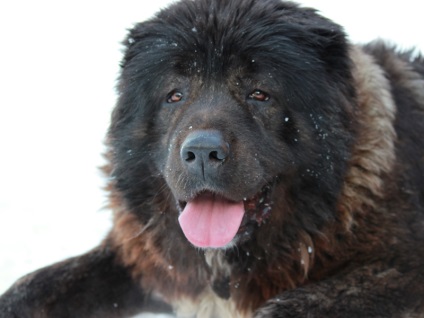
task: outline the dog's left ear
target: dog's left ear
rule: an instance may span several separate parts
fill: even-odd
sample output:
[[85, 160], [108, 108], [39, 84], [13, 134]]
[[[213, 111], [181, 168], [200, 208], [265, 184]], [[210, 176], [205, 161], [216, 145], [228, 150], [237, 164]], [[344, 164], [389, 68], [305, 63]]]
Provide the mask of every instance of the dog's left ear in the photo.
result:
[[319, 60], [326, 62], [326, 70], [333, 75], [345, 77], [350, 75], [350, 69], [349, 46], [345, 32], [341, 26], [328, 19], [321, 16], [313, 9], [304, 9], [303, 14], [300, 18], [299, 24], [300, 23], [308, 35], [305, 43], [320, 55]]

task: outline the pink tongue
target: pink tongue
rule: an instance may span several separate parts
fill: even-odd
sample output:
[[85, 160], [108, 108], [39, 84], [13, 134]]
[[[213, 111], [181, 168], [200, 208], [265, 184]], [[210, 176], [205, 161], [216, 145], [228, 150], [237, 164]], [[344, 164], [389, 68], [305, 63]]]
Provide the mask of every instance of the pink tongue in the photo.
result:
[[193, 201], [189, 201], [179, 217], [179, 223], [187, 239], [195, 246], [204, 248], [208, 247], [217, 248], [225, 246], [233, 240], [240, 226], [244, 213], [244, 206], [243, 202], [235, 203], [210, 193], [206, 193], [196, 197]]

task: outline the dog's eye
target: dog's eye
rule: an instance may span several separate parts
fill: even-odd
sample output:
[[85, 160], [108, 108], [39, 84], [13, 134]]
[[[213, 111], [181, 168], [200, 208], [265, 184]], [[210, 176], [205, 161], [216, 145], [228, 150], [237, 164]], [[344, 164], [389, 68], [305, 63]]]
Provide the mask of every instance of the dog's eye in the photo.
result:
[[168, 94], [167, 98], [167, 102], [169, 103], [173, 103], [181, 101], [183, 97], [183, 94], [181, 92], [177, 91], [172, 91], [172, 92]]
[[270, 96], [266, 93], [260, 90], [256, 89], [250, 95], [249, 93], [249, 98], [258, 101], [268, 101], [270, 98]]

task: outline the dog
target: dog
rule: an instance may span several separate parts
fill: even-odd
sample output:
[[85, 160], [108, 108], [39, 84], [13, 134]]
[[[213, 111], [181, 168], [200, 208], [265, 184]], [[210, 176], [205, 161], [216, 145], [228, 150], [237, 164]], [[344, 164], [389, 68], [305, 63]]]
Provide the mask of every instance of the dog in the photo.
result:
[[135, 25], [126, 38], [118, 89], [119, 95], [107, 136], [107, 165], [102, 169], [108, 178], [109, 203], [114, 215], [113, 227], [102, 243], [90, 252], [41, 269], [20, 279], [0, 299], [0, 317], [125, 317], [144, 312], [174, 313], [178, 317], [276, 317], [424, 317], [424, 60], [422, 56], [399, 51], [379, 40], [363, 46], [350, 43], [341, 27], [309, 8], [278, 0], [182, 0], [162, 10], [149, 20]]

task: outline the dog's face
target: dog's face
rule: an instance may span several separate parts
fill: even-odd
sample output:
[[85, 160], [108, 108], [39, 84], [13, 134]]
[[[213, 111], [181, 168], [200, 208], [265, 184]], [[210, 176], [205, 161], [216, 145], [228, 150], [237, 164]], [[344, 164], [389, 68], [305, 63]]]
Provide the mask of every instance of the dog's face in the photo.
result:
[[[236, 71], [230, 66], [218, 81], [199, 77], [194, 74], [185, 75], [189, 80], [181, 86], [177, 86], [164, 95], [165, 100], [157, 118], [161, 127], [167, 127], [162, 132], [161, 144], [162, 148], [156, 161], [170, 188], [181, 212], [180, 223], [188, 239], [197, 246], [220, 247], [231, 242], [236, 234], [246, 233], [247, 222], [260, 220], [267, 217], [272, 205], [269, 193], [275, 178], [283, 171], [288, 175], [292, 169], [294, 160], [293, 154], [288, 145], [279, 138], [285, 129], [295, 142], [299, 137], [290, 122], [290, 115], [284, 114], [273, 95], [274, 91], [264, 75], [255, 74], [238, 76], [232, 76]], [[250, 209], [252, 213], [244, 213]]]
[[[284, 214], [285, 206], [274, 207], [281, 195], [300, 195], [295, 192], [302, 188], [305, 197], [318, 195], [339, 184], [348, 148], [346, 104], [343, 96], [349, 93], [349, 67], [343, 34], [336, 26], [307, 10], [301, 16], [293, 4], [283, 4], [278, 1], [257, 1], [245, 0], [240, 8], [232, 8], [232, 2], [218, 1], [183, 2], [160, 13], [158, 17], [135, 27], [128, 38], [120, 85], [120, 101], [114, 113], [110, 136], [115, 155], [114, 174], [118, 181], [118, 187], [133, 206], [142, 205], [149, 193], [156, 195], [166, 191], [175, 205], [183, 232], [194, 245], [201, 247], [225, 247], [250, 238], [254, 230], [275, 213]], [[314, 20], [320, 20], [320, 28], [314, 28]], [[202, 16], [206, 6], [210, 15]], [[292, 202], [293, 198], [286, 198], [283, 202]], [[325, 198], [329, 203], [333, 198]]]

